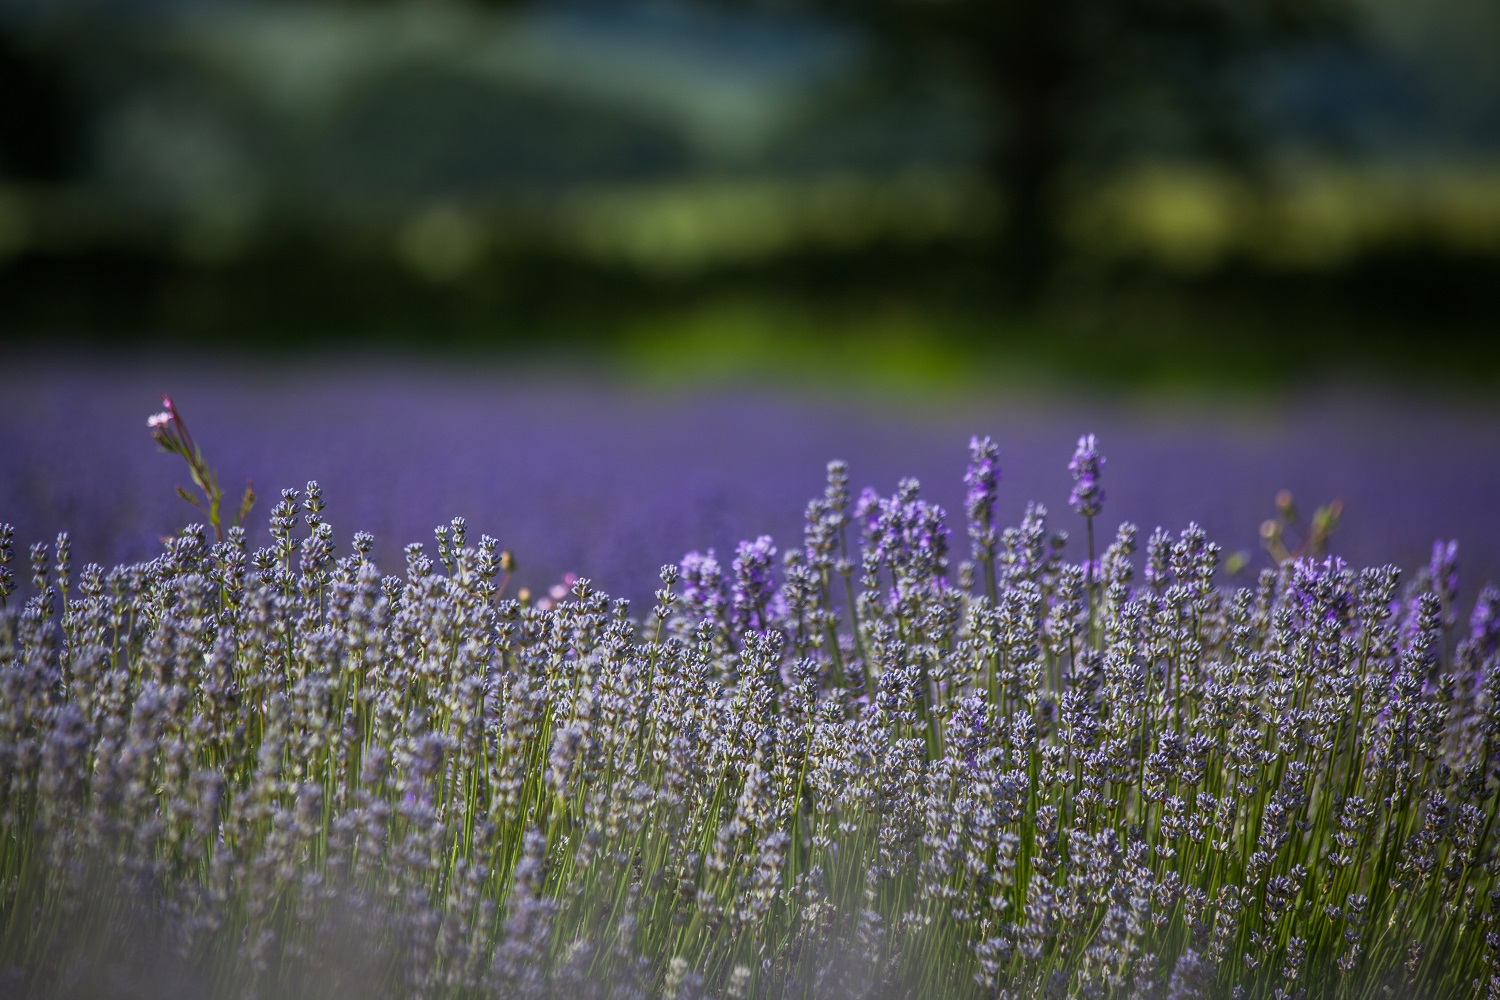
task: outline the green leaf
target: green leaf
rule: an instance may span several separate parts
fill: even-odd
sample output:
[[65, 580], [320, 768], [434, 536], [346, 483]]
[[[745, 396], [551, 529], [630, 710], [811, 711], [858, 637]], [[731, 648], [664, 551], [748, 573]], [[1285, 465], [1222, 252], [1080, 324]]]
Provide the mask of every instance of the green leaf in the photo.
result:
[[238, 510], [235, 517], [234, 524], [240, 527], [249, 514], [257, 498], [253, 488], [253, 481], [248, 481]]
[[183, 487], [179, 485], [176, 488], [177, 494], [183, 499], [201, 511], [207, 512], [202, 503]]

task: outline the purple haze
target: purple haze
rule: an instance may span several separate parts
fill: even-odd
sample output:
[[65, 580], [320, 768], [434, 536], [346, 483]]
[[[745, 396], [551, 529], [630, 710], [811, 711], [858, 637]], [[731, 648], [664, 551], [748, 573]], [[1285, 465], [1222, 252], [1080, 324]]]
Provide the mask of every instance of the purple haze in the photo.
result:
[[660, 566], [695, 550], [735, 553], [737, 542], [769, 534], [781, 550], [800, 543], [807, 501], [823, 492], [827, 460], [847, 459], [852, 493], [868, 485], [889, 496], [905, 475], [919, 478], [922, 496], [948, 511], [948, 528], [962, 538], [969, 437], [989, 434], [998, 447], [997, 525], [1015, 524], [1029, 499], [1048, 505], [1051, 524], [1073, 534], [1069, 550], [1080, 557], [1084, 522], [1069, 509], [1069, 459], [1081, 434], [1094, 433], [1109, 463], [1099, 479], [1110, 497], [1095, 531], [1106, 540], [1121, 520], [1176, 529], [1197, 520], [1225, 550], [1258, 552], [1257, 529], [1279, 488], [1291, 488], [1306, 520], [1315, 505], [1340, 496], [1347, 506], [1332, 549], [1355, 564], [1394, 562], [1409, 572], [1428, 562], [1435, 537], [1458, 539], [1464, 601], [1472, 600], [1482, 579], [1500, 577], [1500, 540], [1492, 501], [1500, 489], [1500, 408], [1443, 406], [1371, 394], [1314, 395], [1278, 405], [1136, 404], [1075, 398], [968, 400], [950, 405], [711, 388], [665, 393], [539, 373], [384, 363], [360, 368], [310, 362], [279, 368], [84, 361], [21, 363], [4, 376], [8, 413], [0, 432], [0, 519], [16, 525], [18, 551], [65, 528], [73, 535], [75, 564], [128, 560], [153, 555], [159, 538], [198, 518], [172, 489], [189, 480], [180, 459], [158, 452], [145, 425], [162, 391], [171, 392], [231, 500], [252, 477], [261, 498], [250, 520], [252, 546], [266, 543], [265, 520], [281, 488], [319, 480], [341, 553], [357, 530], [372, 531], [381, 563], [396, 566], [403, 543], [432, 543], [432, 528], [462, 514], [474, 539], [487, 532], [516, 553], [519, 582], [540, 593], [571, 570], [647, 609]]

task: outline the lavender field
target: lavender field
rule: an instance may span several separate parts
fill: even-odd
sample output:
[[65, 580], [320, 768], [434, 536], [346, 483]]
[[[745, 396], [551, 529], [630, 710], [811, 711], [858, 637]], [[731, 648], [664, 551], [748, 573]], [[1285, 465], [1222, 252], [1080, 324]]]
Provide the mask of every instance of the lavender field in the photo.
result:
[[[1280, 489], [1291, 489], [1304, 518], [1335, 497], [1346, 507], [1331, 549], [1355, 564], [1392, 562], [1409, 570], [1427, 562], [1435, 538], [1458, 539], [1465, 586], [1500, 577], [1494, 498], [1500, 491], [1500, 406], [1405, 397], [1377, 390], [1292, 393], [1283, 399], [1141, 401], [1123, 397], [1032, 393], [1002, 380], [992, 395], [873, 397], [829, 378], [827, 393], [678, 384], [657, 388], [540, 370], [475, 369], [435, 364], [125, 364], [86, 358], [77, 363], [23, 364], [6, 373], [6, 396], [17, 419], [0, 426], [0, 512], [29, 543], [69, 530], [80, 558], [106, 562], [146, 558], [196, 514], [172, 493], [185, 474], [156, 451], [143, 424], [164, 391], [176, 398], [230, 494], [252, 478], [265, 504], [281, 489], [319, 480], [339, 539], [368, 530], [387, 561], [455, 515], [501, 540], [519, 559], [518, 584], [544, 589], [568, 571], [589, 577], [616, 594], [649, 601], [657, 566], [697, 547], [729, 551], [738, 540], [766, 534], [788, 542], [802, 533], [804, 503], [818, 491], [827, 460], [847, 460], [853, 482], [889, 491], [900, 477], [914, 476], [947, 511], [962, 511], [963, 484], [955, 471], [971, 434], [990, 434], [1001, 448], [1000, 518], [1012, 523], [1032, 500], [1062, 511], [1068, 485], [1063, 459], [1085, 429], [1098, 433], [1111, 458], [1111, 521], [1130, 520], [1146, 529], [1200, 523], [1228, 552], [1247, 551], [1263, 566], [1258, 531]], [[264, 543], [263, 510], [249, 520], [252, 545]]]
[[1500, 1000], [1500, 102], [1497, 0], [298, 0], [0, 1], [0, 1000]]
[[[1157, 401], [1006, 394], [948, 400], [628, 385], [549, 373], [428, 367], [211, 368], [81, 361], [13, 369], [0, 479], [0, 995], [41, 998], [696, 998], [1254, 1000], [1500, 997], [1500, 588], [1480, 584], [1500, 562], [1492, 515], [1500, 416], [1493, 408], [1353, 393], [1254, 401]], [[1282, 488], [1302, 505], [1343, 504], [1329, 555], [1258, 546]], [[172, 488], [189, 477], [209, 494], [224, 486], [226, 527], [206, 528]], [[243, 528], [227, 524], [245, 478], [262, 497]]]

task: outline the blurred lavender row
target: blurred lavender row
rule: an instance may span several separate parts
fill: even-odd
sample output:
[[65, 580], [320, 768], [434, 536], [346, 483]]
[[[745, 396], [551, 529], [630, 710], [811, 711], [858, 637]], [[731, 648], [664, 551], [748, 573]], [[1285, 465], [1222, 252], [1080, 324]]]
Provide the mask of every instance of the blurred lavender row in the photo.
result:
[[1465, 595], [1500, 574], [1500, 533], [1495, 530], [1495, 498], [1500, 492], [1500, 408], [1348, 391], [1272, 401], [1153, 403], [1056, 396], [912, 402], [833, 392], [824, 397], [717, 387], [661, 391], [556, 373], [384, 363], [211, 366], [85, 359], [20, 362], [5, 374], [8, 419], [0, 427], [0, 514], [27, 544], [69, 530], [78, 560], [108, 563], [153, 555], [162, 537], [199, 518], [172, 490], [188, 480], [179, 460], [157, 453], [144, 421], [170, 391], [231, 498], [252, 478], [262, 498], [249, 523], [251, 547], [264, 543], [266, 515], [279, 489], [318, 479], [342, 550], [356, 529], [376, 533], [376, 556], [390, 564], [407, 541], [431, 541], [433, 527], [459, 514], [515, 551], [518, 583], [543, 591], [567, 571], [587, 576], [611, 593], [649, 602], [659, 566], [697, 548], [729, 552], [738, 540], [769, 534], [784, 544], [800, 536], [805, 502], [821, 492], [827, 460], [848, 460], [852, 485], [891, 490], [900, 476], [915, 475], [957, 528], [962, 524], [966, 447], [970, 434], [989, 434], [1000, 445], [1000, 522], [1015, 523], [1029, 500], [1044, 502], [1067, 527], [1068, 461], [1080, 433], [1095, 432], [1107, 457], [1104, 534], [1122, 519], [1176, 529], [1196, 520], [1229, 552], [1249, 551], [1252, 567], [1263, 563], [1257, 532], [1279, 489], [1291, 489], [1303, 513], [1337, 497], [1346, 508], [1331, 549], [1356, 564], [1393, 562], [1409, 571], [1426, 563], [1436, 537], [1458, 539]]

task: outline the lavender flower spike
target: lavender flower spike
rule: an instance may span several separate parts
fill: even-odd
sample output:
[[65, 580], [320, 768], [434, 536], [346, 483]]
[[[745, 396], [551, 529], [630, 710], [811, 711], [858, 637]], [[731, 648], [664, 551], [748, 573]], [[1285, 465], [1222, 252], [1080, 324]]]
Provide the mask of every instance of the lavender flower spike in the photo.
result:
[[1433, 543], [1432, 555], [1428, 570], [1433, 590], [1442, 602], [1444, 627], [1452, 627], [1457, 621], [1456, 603], [1459, 586], [1458, 555], [1458, 544], [1456, 540], [1444, 541], [1440, 539]]
[[1477, 600], [1470, 618], [1470, 642], [1481, 659], [1487, 659], [1500, 650], [1500, 590], [1492, 584], [1486, 584]]
[[969, 522], [969, 532], [974, 544], [974, 558], [979, 559], [992, 554], [996, 541], [996, 533], [994, 529], [994, 508], [1000, 473], [997, 447], [991, 438], [974, 436], [969, 441], [970, 461], [964, 476], [964, 482], [968, 489], [966, 497], [966, 511]]
[[1068, 467], [1074, 478], [1075, 484], [1069, 498], [1069, 504], [1077, 513], [1085, 517], [1094, 517], [1101, 512], [1105, 494], [1097, 482], [1105, 462], [1104, 457], [1098, 453], [1095, 435], [1089, 434], [1080, 437], [1077, 447]]
[[706, 553], [696, 551], [688, 553], [681, 561], [680, 567], [683, 590], [682, 598], [689, 613], [695, 620], [711, 619], [716, 625], [725, 624], [724, 615], [728, 600], [725, 590], [725, 580], [714, 550], [710, 548]]
[[768, 626], [768, 609], [775, 595], [775, 585], [770, 573], [777, 550], [771, 537], [762, 535], [753, 542], [741, 541], [732, 564], [734, 579], [730, 595], [733, 625], [737, 630], [763, 629]]

